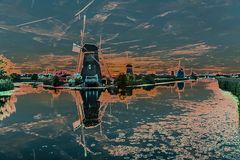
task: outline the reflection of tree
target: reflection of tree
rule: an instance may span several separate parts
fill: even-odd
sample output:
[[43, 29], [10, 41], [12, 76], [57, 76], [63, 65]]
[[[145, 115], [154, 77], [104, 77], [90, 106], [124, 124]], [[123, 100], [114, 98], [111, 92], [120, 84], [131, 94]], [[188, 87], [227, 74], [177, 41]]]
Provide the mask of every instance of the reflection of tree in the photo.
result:
[[15, 112], [16, 112], [15, 104], [16, 100], [16, 97], [12, 96], [10, 97], [0, 97], [0, 121], [4, 120], [5, 118], [10, 117], [11, 114]]

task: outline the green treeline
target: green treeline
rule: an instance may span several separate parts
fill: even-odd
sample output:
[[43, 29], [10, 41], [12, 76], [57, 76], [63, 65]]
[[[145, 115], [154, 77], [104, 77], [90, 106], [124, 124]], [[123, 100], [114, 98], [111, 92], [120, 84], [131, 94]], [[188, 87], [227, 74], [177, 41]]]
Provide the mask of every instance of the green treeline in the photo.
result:
[[123, 88], [127, 86], [141, 85], [146, 84], [153, 84], [153, 85], [157, 83], [168, 82], [179, 80], [186, 80], [186, 78], [177, 78], [174, 76], [160, 76], [153, 74], [143, 75], [125, 74], [120, 74], [115, 80], [115, 85], [119, 88]]
[[[240, 103], [240, 100], [240, 79], [236, 78], [224, 78], [222, 79], [218, 79], [219, 87], [224, 90], [229, 91], [233, 94], [238, 97]], [[240, 105], [239, 103], [239, 108], [240, 106]]]
[[0, 91], [4, 91], [13, 90], [14, 88], [13, 82], [12, 81], [9, 75], [7, 75], [5, 71], [1, 69], [0, 70]]

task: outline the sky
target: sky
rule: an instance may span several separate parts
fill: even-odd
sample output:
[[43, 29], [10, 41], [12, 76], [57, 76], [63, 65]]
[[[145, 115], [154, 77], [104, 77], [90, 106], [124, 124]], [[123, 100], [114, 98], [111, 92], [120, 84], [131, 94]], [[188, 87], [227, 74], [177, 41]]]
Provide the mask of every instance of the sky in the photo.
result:
[[[124, 66], [128, 63], [132, 63], [136, 72], [166, 72], [174, 70], [180, 59], [182, 64], [189, 72], [191, 68], [199, 73], [226, 72], [226, 73], [239, 72], [240, 68], [240, 9], [240, 1], [236, 0], [127, 0], [61, 0], [0, 0], [0, 53], [10, 60], [15, 64], [16, 68], [24, 72], [40, 72], [46, 69], [55, 70], [61, 69], [74, 71], [76, 67], [76, 62], [77, 54], [71, 51], [73, 43], [80, 43], [79, 36], [82, 27], [83, 15], [85, 14], [87, 18], [86, 27], [86, 36], [83, 42], [90, 43], [99, 44], [99, 37], [102, 36], [102, 43], [103, 53], [102, 58], [113, 74], [117, 74], [124, 71]], [[81, 12], [81, 16], [74, 17], [79, 12]]]

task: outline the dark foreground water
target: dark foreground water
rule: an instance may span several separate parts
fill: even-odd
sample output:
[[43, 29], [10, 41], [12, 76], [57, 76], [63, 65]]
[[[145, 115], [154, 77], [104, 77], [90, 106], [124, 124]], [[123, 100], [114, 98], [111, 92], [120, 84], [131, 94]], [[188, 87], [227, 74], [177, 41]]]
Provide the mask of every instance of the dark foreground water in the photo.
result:
[[152, 88], [141, 88], [124, 92], [120, 94], [113, 91], [91, 91], [83, 92], [66, 90], [62, 91], [45, 90], [42, 88], [34, 88], [27, 86], [23, 86], [17, 89], [12, 97], [1, 98], [0, 117], [0, 160], [14, 160], [18, 159], [31, 160], [41, 160], [45, 159], [56, 160], [87, 159], [189, 159], [240, 159], [239, 124], [239, 117], [237, 109], [237, 103], [232, 95], [226, 92], [221, 91], [218, 87], [217, 82], [213, 80], [202, 80], [194, 83], [190, 82]]

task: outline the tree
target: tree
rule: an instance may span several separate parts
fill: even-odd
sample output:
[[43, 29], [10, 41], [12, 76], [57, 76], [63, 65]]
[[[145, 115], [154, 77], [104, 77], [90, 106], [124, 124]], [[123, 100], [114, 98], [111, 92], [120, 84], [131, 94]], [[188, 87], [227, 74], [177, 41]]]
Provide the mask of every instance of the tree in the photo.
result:
[[10, 76], [14, 83], [15, 82], [19, 82], [21, 78], [21, 76], [20, 75], [16, 73], [12, 73]]
[[36, 81], [38, 80], [38, 74], [34, 74], [31, 76], [31, 80]]
[[59, 77], [55, 75], [54, 77], [53, 75], [52, 81], [52, 85], [55, 86], [60, 86], [61, 84]]
[[0, 91], [4, 91], [13, 90], [14, 88], [14, 86], [11, 80], [7, 79], [6, 80], [0, 79]]
[[6, 74], [6, 70], [5, 72], [1, 67], [0, 69], [0, 79], [9, 79], [10, 77]]
[[150, 84], [154, 84], [155, 82], [154, 77], [151, 75], [145, 75], [143, 78], [143, 83]]
[[117, 78], [116, 77], [115, 83], [118, 87], [119, 88], [125, 88], [128, 84], [127, 80], [128, 81], [126, 74], [121, 73]]

